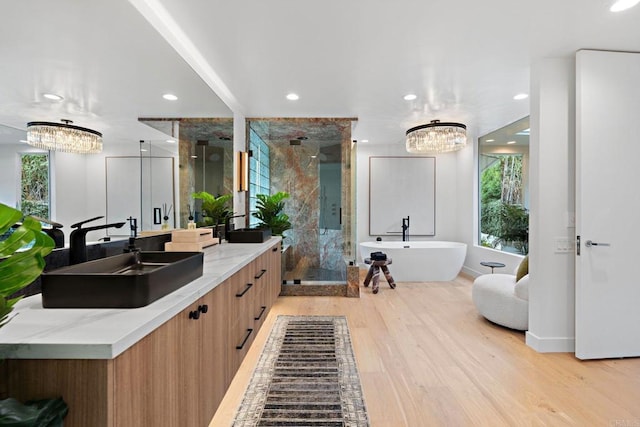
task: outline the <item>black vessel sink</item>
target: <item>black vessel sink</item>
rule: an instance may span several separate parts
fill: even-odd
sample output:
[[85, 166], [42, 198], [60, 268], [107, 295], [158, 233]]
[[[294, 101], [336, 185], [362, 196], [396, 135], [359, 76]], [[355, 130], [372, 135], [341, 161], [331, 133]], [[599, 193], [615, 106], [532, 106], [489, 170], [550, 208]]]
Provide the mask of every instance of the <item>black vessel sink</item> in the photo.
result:
[[170, 293], [201, 276], [203, 272], [203, 252], [132, 252], [65, 267], [42, 274], [42, 302], [44, 308], [133, 308], [145, 306]]
[[231, 230], [227, 233], [226, 240], [230, 243], [261, 243], [267, 240], [271, 237], [272, 233], [270, 228], [262, 229], [257, 229], [246, 228], [242, 229]]

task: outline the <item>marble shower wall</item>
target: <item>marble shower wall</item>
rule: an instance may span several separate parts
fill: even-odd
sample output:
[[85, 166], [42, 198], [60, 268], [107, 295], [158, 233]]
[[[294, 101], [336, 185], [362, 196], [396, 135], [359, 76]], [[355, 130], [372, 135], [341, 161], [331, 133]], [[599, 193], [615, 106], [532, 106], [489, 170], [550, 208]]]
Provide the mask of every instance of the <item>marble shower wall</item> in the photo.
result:
[[[285, 202], [285, 211], [289, 216], [293, 228], [285, 233], [285, 244], [290, 245], [287, 261], [287, 270], [303, 271], [307, 268], [320, 268], [340, 271], [345, 269], [344, 255], [351, 253], [350, 246], [352, 241], [351, 212], [351, 127], [352, 119], [250, 119], [250, 125], [270, 146], [271, 192], [286, 191], [292, 196]], [[329, 162], [341, 162], [342, 166], [342, 207], [342, 230], [320, 229], [320, 184], [319, 163], [321, 158]], [[339, 148], [335, 153], [336, 159], [327, 159], [323, 152], [330, 145], [337, 144]], [[308, 136], [300, 145], [290, 145], [289, 141], [300, 136]]]
[[285, 232], [285, 243], [290, 245], [290, 252], [288, 269], [303, 268], [320, 268], [320, 260], [318, 231], [319, 221], [319, 177], [318, 158], [310, 158], [315, 154], [317, 149], [307, 144], [296, 146], [292, 146], [288, 144], [270, 144], [271, 187], [272, 192], [285, 191], [290, 194], [290, 198], [286, 200], [285, 212], [289, 215], [293, 228]]

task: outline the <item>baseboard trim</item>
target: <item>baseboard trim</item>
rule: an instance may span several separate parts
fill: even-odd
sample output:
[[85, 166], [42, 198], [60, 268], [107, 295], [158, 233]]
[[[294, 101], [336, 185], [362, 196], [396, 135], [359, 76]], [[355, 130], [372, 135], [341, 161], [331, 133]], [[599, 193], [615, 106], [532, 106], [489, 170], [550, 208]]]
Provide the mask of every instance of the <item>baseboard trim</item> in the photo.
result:
[[481, 275], [486, 274], [486, 272], [484, 273], [470, 268], [466, 266], [463, 266], [461, 271], [470, 276], [473, 278], [475, 278]]
[[553, 337], [545, 338], [539, 337], [527, 330], [526, 335], [526, 343], [528, 346], [541, 353], [566, 352], [575, 353], [575, 337]]

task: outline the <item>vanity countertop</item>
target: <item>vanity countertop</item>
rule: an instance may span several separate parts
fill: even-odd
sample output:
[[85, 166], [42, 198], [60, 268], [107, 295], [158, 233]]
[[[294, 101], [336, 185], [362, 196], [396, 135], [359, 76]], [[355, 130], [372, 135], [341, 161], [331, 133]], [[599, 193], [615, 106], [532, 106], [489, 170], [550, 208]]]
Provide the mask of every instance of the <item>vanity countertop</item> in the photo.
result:
[[279, 241], [281, 237], [273, 237], [262, 244], [231, 244], [225, 243], [204, 249], [203, 275], [199, 278], [145, 307], [132, 309], [43, 309], [40, 294], [25, 298], [16, 304], [10, 322], [0, 328], [0, 358], [27, 359], [110, 359], [114, 358], [220, 284]]

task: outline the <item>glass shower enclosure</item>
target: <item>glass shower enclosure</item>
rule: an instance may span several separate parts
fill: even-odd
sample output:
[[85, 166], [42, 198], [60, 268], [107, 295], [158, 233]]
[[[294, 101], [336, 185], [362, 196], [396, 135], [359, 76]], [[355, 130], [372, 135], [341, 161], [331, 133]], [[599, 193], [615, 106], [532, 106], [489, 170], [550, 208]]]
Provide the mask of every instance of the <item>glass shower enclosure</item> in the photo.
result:
[[[350, 133], [351, 121], [340, 122], [327, 119], [266, 119], [249, 121], [248, 131], [249, 147], [252, 155], [257, 149], [262, 158], [250, 161], [252, 165], [259, 163], [262, 171], [250, 171], [249, 211], [255, 210], [255, 192], [267, 190], [264, 180], [265, 175], [269, 176], [268, 187], [271, 195], [282, 190], [291, 196], [285, 200], [285, 211], [293, 227], [284, 233], [283, 242], [285, 246], [283, 280], [284, 284], [346, 284], [346, 257], [350, 256], [351, 226], [345, 227], [345, 219], [350, 220], [351, 205], [345, 209], [345, 194], [351, 194], [344, 189], [351, 186], [350, 169], [350, 156], [345, 160], [345, 147], [351, 147]], [[265, 161], [265, 153], [268, 153], [268, 167]], [[267, 166], [269, 170], [267, 175], [264, 170]]]

